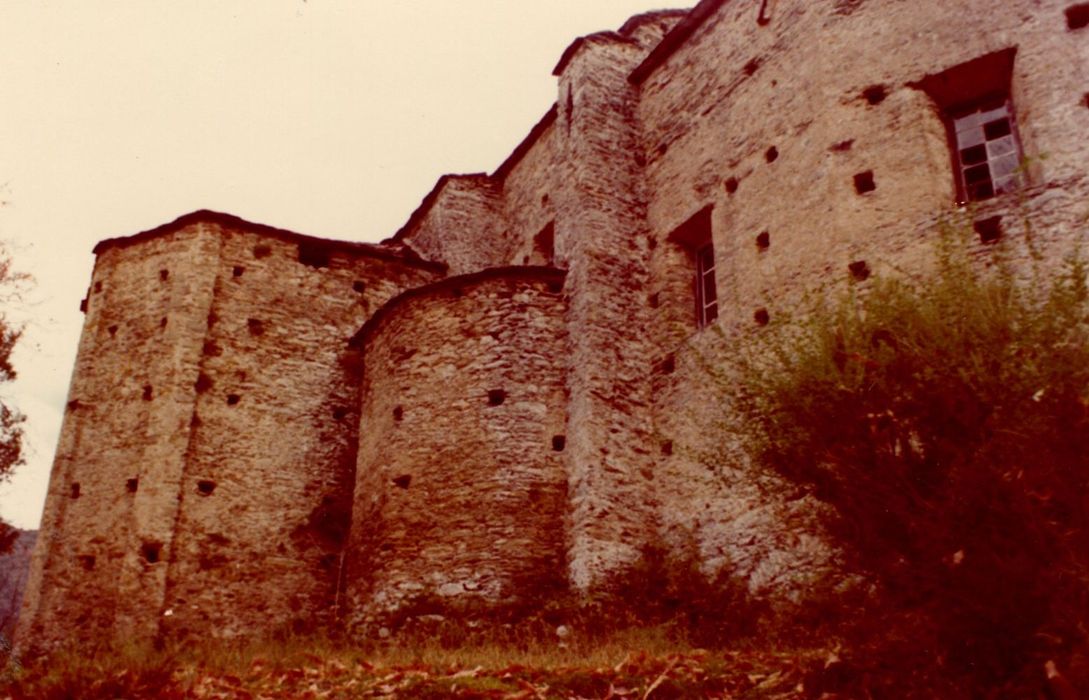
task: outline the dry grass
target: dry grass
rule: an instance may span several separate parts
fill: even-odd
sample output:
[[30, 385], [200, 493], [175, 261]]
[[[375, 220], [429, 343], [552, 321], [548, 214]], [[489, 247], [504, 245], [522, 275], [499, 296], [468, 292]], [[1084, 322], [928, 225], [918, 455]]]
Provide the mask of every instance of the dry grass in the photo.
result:
[[574, 634], [564, 640], [526, 640], [519, 648], [485, 641], [452, 649], [420, 638], [349, 646], [324, 638], [300, 638], [261, 643], [188, 645], [159, 651], [135, 647], [122, 647], [90, 654], [74, 652], [55, 655], [48, 663], [30, 664], [0, 690], [0, 697], [90, 700], [104, 698], [353, 698], [357, 697], [416, 698], [620, 698], [673, 697], [790, 698], [817, 697], [811, 692], [820, 685], [812, 670], [821, 667], [825, 652], [766, 653], [747, 650], [701, 650], [675, 640], [667, 626], [623, 630], [602, 639], [598, 634]]

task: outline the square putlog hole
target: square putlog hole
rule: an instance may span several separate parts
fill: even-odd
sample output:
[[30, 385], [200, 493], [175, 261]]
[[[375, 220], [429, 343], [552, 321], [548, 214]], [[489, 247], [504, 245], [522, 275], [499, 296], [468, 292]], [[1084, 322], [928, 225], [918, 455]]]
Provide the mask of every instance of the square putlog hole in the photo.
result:
[[489, 406], [498, 406], [504, 403], [507, 397], [507, 392], [502, 389], [495, 389], [488, 391], [488, 397], [487, 401]]
[[200, 495], [205, 496], [209, 496], [213, 494], [217, 486], [216, 482], [209, 480], [201, 480], [197, 482], [197, 490]]
[[1066, 8], [1065, 13], [1068, 30], [1077, 30], [1089, 26], [1089, 3], [1079, 3]]
[[876, 187], [873, 170], [858, 173], [853, 176], [854, 184], [857, 193], [861, 195], [874, 191]]
[[757, 235], [755, 240], [758, 250], [767, 250], [770, 246], [770, 234], [768, 231], [764, 231]]
[[861, 260], [848, 263], [848, 269], [853, 279], [857, 281], [866, 281], [871, 275], [871, 271], [866, 261]]
[[770, 314], [766, 308], [759, 308], [754, 312], [753, 317], [756, 324], [760, 326], [766, 326], [770, 321]]
[[996, 242], [1000, 238], [1002, 233], [1001, 222], [1001, 216], [995, 216], [973, 222], [973, 228], [980, 238], [981, 243], [987, 244]]
[[146, 562], [153, 564], [159, 562], [161, 557], [161, 543], [155, 542], [147, 542], [142, 545], [141, 550], [141, 555]]
[[885, 85], [877, 84], [865, 88], [862, 92], [862, 97], [870, 106], [876, 106], [885, 100], [888, 94]]
[[552, 437], [552, 449], [557, 452], [561, 452], [565, 449], [566, 443], [566, 439], [565, 435], [556, 435]]

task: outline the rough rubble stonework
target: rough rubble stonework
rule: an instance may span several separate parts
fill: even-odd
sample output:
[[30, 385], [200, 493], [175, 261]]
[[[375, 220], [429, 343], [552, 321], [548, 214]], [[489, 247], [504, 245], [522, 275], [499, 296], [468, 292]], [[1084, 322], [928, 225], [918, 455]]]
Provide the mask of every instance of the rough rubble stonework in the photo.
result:
[[[209, 212], [197, 212], [152, 231], [100, 243], [69, 403], [18, 631], [20, 645], [42, 648], [101, 639], [259, 635], [394, 616], [536, 604], [558, 591], [599, 592], [651, 542], [697, 552], [708, 571], [726, 567], [762, 596], [799, 602], [833, 577], [836, 561], [815, 527], [817, 504], [761, 473], [722, 437], [717, 391], [707, 372], [729, 339], [759, 332], [761, 322], [789, 311], [807, 290], [865, 280], [866, 272], [921, 270], [939, 224], [984, 225], [971, 253], [985, 263], [996, 251], [1027, 260], [1022, 236], [1028, 224], [1047, 265], [1079, 246], [1088, 216], [1089, 98], [1089, 6], [1068, 0], [704, 0], [690, 11], [652, 12], [574, 42], [558, 61], [558, 100], [495, 173], [445, 176], [392, 239], [377, 245], [323, 241]], [[947, 120], [957, 103], [1007, 86], [1016, 137], [1026, 161], [1017, 190], [966, 207], [959, 205]], [[712, 241], [719, 317], [710, 329], [697, 328], [694, 248]]]

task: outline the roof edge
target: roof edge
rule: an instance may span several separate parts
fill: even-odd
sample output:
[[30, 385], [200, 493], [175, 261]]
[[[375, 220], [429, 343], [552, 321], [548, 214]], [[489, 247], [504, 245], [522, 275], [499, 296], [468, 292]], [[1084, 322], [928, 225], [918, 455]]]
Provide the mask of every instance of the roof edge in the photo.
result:
[[533, 127], [530, 131], [493, 173], [491, 177], [501, 180], [505, 180], [506, 176], [511, 172], [536, 143], [545, 132], [556, 120], [558, 113], [558, 105], [554, 102], [549, 109]]
[[675, 9], [653, 10], [634, 15], [627, 20], [617, 31], [622, 34], [627, 36], [634, 32], [639, 26], [645, 23], [667, 18], [678, 17], [682, 18], [687, 16], [691, 11], [692, 7], [685, 9]]
[[716, 11], [730, 0], [702, 0], [689, 11], [686, 17], [682, 20], [665, 35], [659, 43], [635, 69], [629, 75], [628, 79], [632, 84], [639, 85], [689, 39], [694, 32]]
[[420, 220], [424, 218], [430, 209], [435, 203], [444, 187], [452, 180], [472, 180], [476, 179], [488, 181], [492, 179], [487, 173], [479, 172], [480, 173], [457, 174], [443, 174], [406, 221], [391, 237], [385, 239], [380, 243], [385, 244], [402, 241]]
[[494, 279], [508, 278], [513, 279], [536, 279], [557, 282], [562, 285], [568, 272], [564, 269], [548, 266], [502, 266], [489, 268], [475, 272], [446, 278], [408, 289], [391, 298], [378, 308], [349, 341], [349, 348], [361, 349], [379, 326], [397, 307], [412, 299], [447, 289], [479, 284]]
[[613, 30], [607, 30], [586, 35], [575, 39], [565, 50], [551, 73], [555, 76], [560, 76], [570, 62], [582, 47], [588, 43], [625, 43], [638, 45], [639, 41], [632, 37]]
[[393, 248], [379, 244], [347, 241], [318, 237], [249, 221], [235, 215], [204, 209], [181, 215], [170, 222], [129, 236], [108, 238], [97, 243], [92, 251], [96, 256], [111, 248], [121, 248], [135, 245], [198, 223], [214, 223], [294, 243], [309, 243], [347, 252], [401, 262], [442, 272], [448, 268], [445, 264], [426, 260], [408, 247]]

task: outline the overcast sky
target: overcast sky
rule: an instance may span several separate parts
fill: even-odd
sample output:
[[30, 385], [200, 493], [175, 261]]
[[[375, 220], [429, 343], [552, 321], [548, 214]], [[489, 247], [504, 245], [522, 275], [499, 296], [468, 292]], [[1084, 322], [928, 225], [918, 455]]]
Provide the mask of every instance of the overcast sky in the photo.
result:
[[312, 235], [375, 242], [395, 232], [442, 173], [493, 171], [556, 99], [552, 69], [565, 47], [579, 35], [619, 27], [629, 16], [652, 9], [686, 7], [693, 3], [664, 0], [355, 0], [48, 1], [6, 0], [0, 6], [0, 232], [18, 268], [37, 280], [22, 306], [4, 311], [29, 323], [15, 358], [20, 379], [1, 393], [28, 416], [27, 462], [0, 491], [0, 516], [26, 529], [38, 525], [83, 318], [78, 309], [92, 271], [92, 246], [100, 239], [138, 232], [204, 207]]

